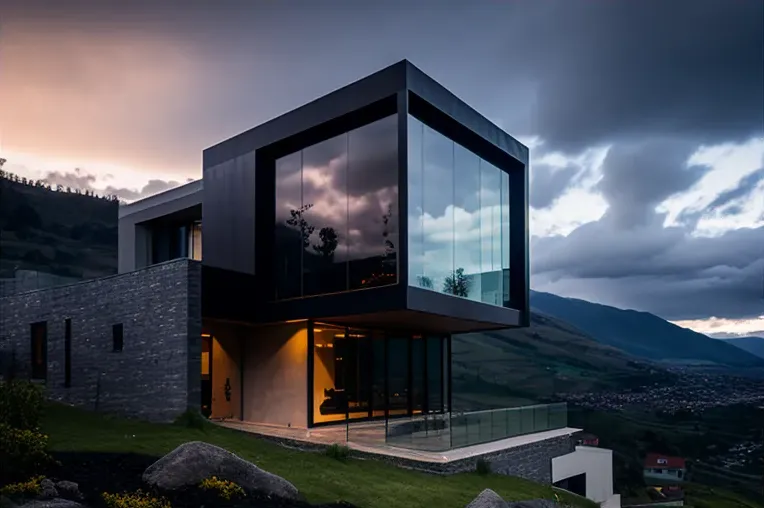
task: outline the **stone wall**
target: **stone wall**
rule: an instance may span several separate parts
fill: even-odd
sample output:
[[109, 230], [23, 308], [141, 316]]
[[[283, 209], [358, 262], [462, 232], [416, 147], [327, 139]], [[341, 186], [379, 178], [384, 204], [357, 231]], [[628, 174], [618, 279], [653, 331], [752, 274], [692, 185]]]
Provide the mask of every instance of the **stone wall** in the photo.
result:
[[[201, 265], [197, 262], [181, 259], [155, 265], [133, 272], [0, 298], [0, 349], [7, 363], [12, 356], [18, 377], [29, 377], [31, 373], [31, 323], [47, 322], [47, 370], [46, 391], [52, 399], [88, 408], [156, 421], [170, 421], [190, 407], [200, 408], [201, 306]], [[71, 319], [71, 384], [65, 387], [65, 319]], [[122, 324], [124, 346], [121, 352], [114, 352], [112, 330], [114, 324]]]

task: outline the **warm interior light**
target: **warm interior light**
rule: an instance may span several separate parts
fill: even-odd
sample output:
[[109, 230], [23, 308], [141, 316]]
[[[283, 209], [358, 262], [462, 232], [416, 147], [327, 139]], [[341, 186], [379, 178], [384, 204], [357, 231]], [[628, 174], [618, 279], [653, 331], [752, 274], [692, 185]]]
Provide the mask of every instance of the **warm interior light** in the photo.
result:
[[211, 335], [207, 333], [203, 333], [202, 332], [201, 337], [208, 338], [211, 336]]
[[321, 329], [316, 329], [318, 328], [314, 329], [314, 332], [322, 332], [325, 330]]

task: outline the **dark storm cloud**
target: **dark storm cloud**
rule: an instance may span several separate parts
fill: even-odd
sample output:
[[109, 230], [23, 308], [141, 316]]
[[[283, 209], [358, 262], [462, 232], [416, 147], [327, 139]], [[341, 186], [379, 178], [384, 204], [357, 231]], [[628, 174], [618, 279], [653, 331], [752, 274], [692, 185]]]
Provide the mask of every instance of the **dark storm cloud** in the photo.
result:
[[533, 165], [531, 176], [530, 195], [530, 205], [537, 209], [542, 209], [551, 206], [564, 192], [578, 173], [580, 169], [573, 166], [569, 166], [559, 169], [543, 164]]
[[167, 181], [156, 179], [149, 180], [148, 183], [139, 189], [133, 189], [110, 186], [103, 188], [95, 188], [93, 185], [97, 180], [95, 176], [76, 168], [73, 172], [63, 172], [57, 171], [47, 173], [44, 180], [53, 185], [58, 185], [84, 191], [91, 191], [98, 195], [115, 195], [121, 199], [128, 201], [133, 201], [147, 197], [179, 186], [182, 183], [175, 181]]
[[755, 1], [689, 0], [673, 1], [645, 0], [637, 2], [534, 2], [518, 36], [527, 40], [519, 65], [537, 84], [532, 133], [539, 133], [554, 147], [576, 151], [593, 144], [638, 137], [645, 134], [687, 137], [702, 142], [718, 142], [743, 139], [764, 129], [764, 2]]
[[657, 139], [642, 142], [618, 144], [611, 148], [603, 163], [603, 177], [598, 185], [598, 189], [607, 201], [609, 206], [607, 213], [619, 228], [627, 228], [644, 224], [653, 218], [655, 206], [674, 194], [688, 189], [701, 178], [708, 169], [707, 167], [685, 167], [685, 163], [698, 146], [682, 140]]
[[761, 283], [764, 270], [764, 228], [729, 231], [717, 238], [690, 237], [681, 228], [663, 228], [658, 221], [642, 228], [623, 231], [610, 227], [606, 220], [580, 227], [567, 237], [533, 238], [533, 272], [536, 288], [655, 313], [667, 319], [695, 319], [713, 316], [737, 319], [761, 315], [764, 310], [761, 299]]

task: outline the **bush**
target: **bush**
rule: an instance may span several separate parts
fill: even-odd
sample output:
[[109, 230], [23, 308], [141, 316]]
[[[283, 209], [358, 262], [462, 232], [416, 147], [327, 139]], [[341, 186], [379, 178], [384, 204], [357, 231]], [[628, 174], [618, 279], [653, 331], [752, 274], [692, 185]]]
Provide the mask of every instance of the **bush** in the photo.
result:
[[326, 449], [326, 455], [337, 460], [343, 461], [347, 459], [350, 454], [350, 450], [347, 446], [341, 445], [335, 443], [330, 446]]
[[193, 429], [202, 430], [206, 430], [210, 423], [199, 411], [189, 409], [178, 416], [174, 422], [177, 425]]
[[0, 423], [21, 430], [36, 430], [39, 426], [42, 415], [44, 400], [44, 394], [41, 387], [28, 381], [13, 380], [13, 381], [0, 382]]
[[36, 431], [16, 429], [6, 424], [0, 424], [0, 480], [4, 483], [10, 481], [16, 481], [39, 473], [52, 464], [52, 458], [47, 452], [48, 436]]
[[139, 490], [133, 493], [111, 494], [105, 491], [102, 495], [103, 500], [108, 508], [172, 508], [167, 499], [154, 497], [148, 493]]
[[491, 468], [490, 463], [485, 460], [481, 458], [477, 460], [476, 467], [476, 472], [481, 475], [486, 475], [491, 473]]
[[215, 490], [220, 497], [228, 501], [233, 499], [245, 497], [246, 494], [243, 488], [237, 484], [231, 481], [219, 479], [214, 476], [201, 481], [200, 487], [204, 490]]
[[41, 490], [41, 482], [44, 477], [40, 476], [36, 476], [24, 482], [12, 483], [0, 488], [0, 495], [4, 495], [10, 497], [34, 497], [40, 494]]

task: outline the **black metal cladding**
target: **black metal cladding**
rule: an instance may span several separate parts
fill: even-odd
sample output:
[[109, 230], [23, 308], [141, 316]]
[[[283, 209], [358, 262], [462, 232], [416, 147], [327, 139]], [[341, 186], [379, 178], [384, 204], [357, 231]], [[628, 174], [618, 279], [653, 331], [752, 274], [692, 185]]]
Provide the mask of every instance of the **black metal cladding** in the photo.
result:
[[[225, 291], [224, 284], [217, 285], [216, 293], [204, 301], [216, 300], [217, 313], [224, 313], [227, 299], [239, 316], [247, 313], [253, 321], [316, 318], [338, 314], [356, 314], [407, 309], [412, 288], [408, 288], [407, 171], [407, 118], [410, 114], [509, 174], [510, 218], [510, 261], [509, 306], [520, 311], [519, 324], [527, 326], [529, 320], [528, 233], [528, 149], [408, 62], [404, 60], [204, 151], [204, 222], [205, 226], [204, 263], [207, 274], [205, 281], [224, 272], [241, 271], [242, 262], [228, 262], [229, 257], [222, 254], [225, 249], [237, 248], [239, 257], [254, 257], [252, 279], [246, 277], [249, 294], [245, 298], [240, 291]], [[274, 293], [273, 260], [275, 209], [275, 162], [277, 158], [396, 113], [398, 117], [398, 215], [399, 219], [398, 284], [380, 288], [291, 300], [275, 304], [271, 300]], [[236, 207], [251, 206], [254, 211], [254, 230], [244, 231], [241, 227], [249, 227], [247, 219], [236, 223]], [[474, 302], [465, 302], [471, 318], [480, 318], [481, 308], [489, 306]], [[427, 311], [431, 310], [445, 295], [425, 295]], [[253, 154], [246, 164], [229, 164], [222, 173], [218, 170], [229, 162]], [[255, 171], [253, 184], [237, 173]], [[489, 309], [486, 316], [489, 321], [500, 309]], [[209, 210], [208, 204], [223, 208], [231, 210]], [[416, 301], [424, 302], [418, 295]]]

